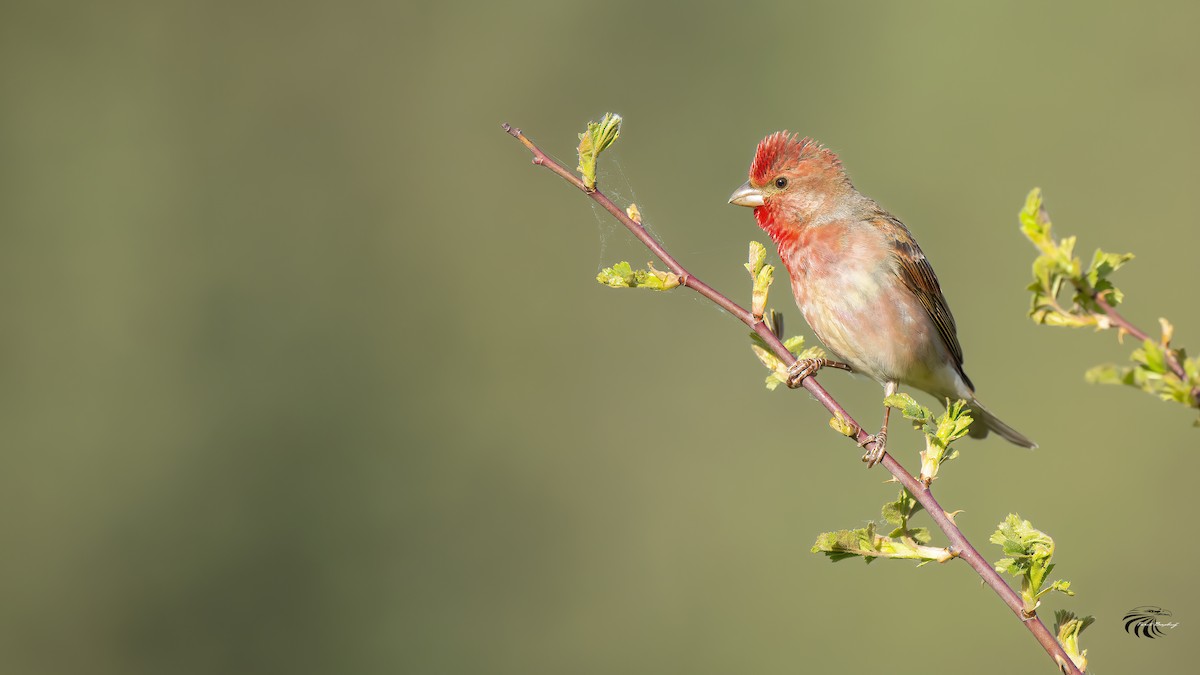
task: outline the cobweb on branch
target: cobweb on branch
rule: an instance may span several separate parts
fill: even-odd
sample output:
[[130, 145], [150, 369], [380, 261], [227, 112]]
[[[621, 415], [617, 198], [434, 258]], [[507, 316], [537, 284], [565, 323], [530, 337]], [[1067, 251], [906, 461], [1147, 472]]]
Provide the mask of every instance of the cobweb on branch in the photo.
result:
[[[622, 166], [619, 153], [610, 147], [599, 170], [597, 183], [600, 188], [618, 207], [625, 209], [632, 203], [636, 203], [644, 218], [643, 227], [657, 241], [664, 243], [662, 238], [652, 225], [652, 217], [647, 215], [647, 205], [638, 200], [635, 191]], [[629, 253], [617, 258], [633, 262], [639, 260], [647, 255], [646, 250], [630, 236], [626, 229], [598, 204], [590, 202], [594, 218], [596, 219], [599, 242], [597, 271], [610, 266], [618, 260], [608, 258], [609, 243], [613, 236], [618, 236], [618, 242], [628, 242], [621, 247], [628, 245]]]

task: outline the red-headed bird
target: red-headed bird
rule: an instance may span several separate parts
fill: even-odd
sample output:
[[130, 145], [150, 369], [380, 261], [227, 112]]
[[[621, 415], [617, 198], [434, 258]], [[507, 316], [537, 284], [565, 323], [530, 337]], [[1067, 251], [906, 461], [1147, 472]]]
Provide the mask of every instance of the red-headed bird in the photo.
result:
[[[777, 245], [780, 258], [790, 274], [795, 299], [808, 325], [830, 351], [854, 369], [883, 384], [888, 396], [901, 384], [918, 388], [942, 400], [966, 399], [974, 412], [970, 436], [983, 438], [990, 430], [1017, 445], [1032, 449], [1037, 445], [993, 415], [976, 400], [974, 386], [963, 370], [963, 353], [956, 334], [956, 325], [933, 269], [906, 226], [853, 186], [836, 155], [808, 137], [801, 139], [784, 131], [768, 136], [759, 143], [747, 180], [729, 199], [730, 203], [753, 208], [757, 223]], [[827, 362], [807, 359], [794, 365], [788, 384], [794, 387]], [[878, 446], [862, 458], [871, 466], [883, 456], [889, 409], [885, 408], [882, 430], [872, 438]]]

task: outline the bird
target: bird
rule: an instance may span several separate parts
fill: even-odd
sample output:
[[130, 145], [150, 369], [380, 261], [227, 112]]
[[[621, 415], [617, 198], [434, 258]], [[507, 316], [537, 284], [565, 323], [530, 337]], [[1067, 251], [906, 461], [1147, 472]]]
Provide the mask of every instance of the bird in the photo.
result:
[[[964, 399], [972, 410], [971, 437], [982, 438], [992, 431], [1015, 445], [1033, 449], [1038, 445], [991, 413], [975, 396], [975, 387], [963, 368], [963, 352], [958, 339], [956, 323], [931, 265], [909, 230], [901, 221], [855, 188], [836, 154], [813, 139], [782, 131], [767, 136], [757, 146], [747, 181], [731, 194], [729, 203], [752, 208], [755, 220], [776, 245], [781, 261], [788, 270], [796, 302], [808, 326], [835, 357], [846, 362], [853, 371], [868, 376], [883, 385], [886, 398], [903, 386], [914, 387], [944, 401]], [[885, 452], [889, 409], [886, 405], [881, 432], [867, 437], [859, 446], [875, 445], [862, 456], [869, 468], [880, 460]], [[838, 365], [823, 359], [802, 359], [789, 369], [788, 384], [794, 388], [823, 366]]]

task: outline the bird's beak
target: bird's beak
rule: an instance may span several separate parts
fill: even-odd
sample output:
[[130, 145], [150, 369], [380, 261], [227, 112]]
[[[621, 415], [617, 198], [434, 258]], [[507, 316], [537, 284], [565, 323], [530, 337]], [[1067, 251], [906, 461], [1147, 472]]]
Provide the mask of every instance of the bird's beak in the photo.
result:
[[759, 189], [752, 187], [749, 180], [732, 193], [729, 199], [729, 203], [742, 206], [751, 207], [764, 206], [764, 198], [763, 194]]

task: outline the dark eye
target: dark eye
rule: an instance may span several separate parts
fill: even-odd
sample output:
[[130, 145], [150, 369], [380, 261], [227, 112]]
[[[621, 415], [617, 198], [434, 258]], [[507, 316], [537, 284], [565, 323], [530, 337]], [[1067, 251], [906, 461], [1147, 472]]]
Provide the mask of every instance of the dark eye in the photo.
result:
[[779, 176], [781, 177], [776, 178], [774, 182], [775, 186], [779, 189], [782, 189], [786, 187], [788, 183], [787, 177]]

